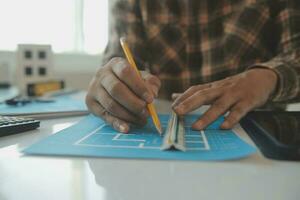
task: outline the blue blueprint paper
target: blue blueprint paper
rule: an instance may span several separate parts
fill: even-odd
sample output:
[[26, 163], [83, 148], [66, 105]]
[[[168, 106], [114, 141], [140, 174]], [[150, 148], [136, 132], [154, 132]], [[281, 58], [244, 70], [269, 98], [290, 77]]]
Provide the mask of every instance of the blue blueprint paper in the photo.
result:
[[[185, 116], [186, 132], [185, 136], [187, 151], [183, 152], [174, 150], [166, 151], [161, 151], [160, 147], [162, 143], [162, 139], [157, 133], [152, 123], [148, 123], [147, 127], [141, 128], [132, 128], [129, 134], [121, 134], [114, 130], [100, 119], [90, 115], [75, 125], [59, 132], [35, 144], [23, 151], [28, 154], [49, 155], [72, 156], [107, 157], [120, 158], [151, 159], [186, 160], [217, 160], [238, 159], [252, 154], [257, 150], [241, 140], [233, 131], [217, 130], [224, 118], [219, 119], [206, 130], [201, 132], [191, 130], [190, 125], [198, 117], [194, 115]], [[159, 115], [164, 131], [166, 128], [169, 116], [167, 115]]]
[[42, 102], [35, 102], [29, 103], [23, 106], [11, 106], [4, 104], [0, 104], [0, 112], [2, 115], [19, 114], [24, 114], [41, 113], [62, 112], [83, 111], [87, 111], [87, 108], [84, 101], [82, 101], [75, 99], [70, 96], [66, 96], [56, 97], [54, 102], [46, 102], [48, 103]]

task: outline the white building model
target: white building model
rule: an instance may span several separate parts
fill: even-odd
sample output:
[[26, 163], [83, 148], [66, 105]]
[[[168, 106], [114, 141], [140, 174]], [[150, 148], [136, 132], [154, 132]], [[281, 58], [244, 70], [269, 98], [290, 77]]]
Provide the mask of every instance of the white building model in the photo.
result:
[[28, 85], [38, 83], [49, 81], [53, 79], [53, 54], [50, 45], [38, 45], [21, 44], [18, 45], [17, 60], [17, 84], [21, 95], [28, 95]]

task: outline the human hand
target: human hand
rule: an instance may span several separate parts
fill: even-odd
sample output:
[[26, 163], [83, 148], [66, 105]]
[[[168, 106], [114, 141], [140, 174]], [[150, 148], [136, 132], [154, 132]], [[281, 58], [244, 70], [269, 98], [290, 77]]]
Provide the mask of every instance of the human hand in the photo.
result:
[[160, 81], [157, 77], [146, 72], [142, 72], [142, 79], [124, 58], [112, 58], [107, 64], [102, 67], [101, 66], [90, 83], [86, 99], [87, 106], [90, 112], [106, 121], [107, 123], [111, 124], [113, 128], [121, 132], [126, 133], [129, 131], [129, 123], [143, 125], [146, 123], [146, 119], [149, 114], [146, 107], [147, 104], [152, 102], [157, 95], [160, 88]]
[[210, 108], [202, 115], [202, 117], [193, 124], [192, 128], [199, 130], [202, 130], [219, 117], [229, 111], [229, 113], [225, 118], [225, 120], [221, 126], [222, 129], [229, 129], [239, 122], [242, 117], [250, 111], [265, 104], [276, 88], [277, 80], [277, 74], [272, 70], [264, 68], [255, 68], [239, 74], [219, 81], [206, 84], [193, 86], [182, 94], [172, 96], [176, 98], [172, 106], [175, 112], [180, 115], [186, 114], [202, 106], [202, 105], [211, 104]]

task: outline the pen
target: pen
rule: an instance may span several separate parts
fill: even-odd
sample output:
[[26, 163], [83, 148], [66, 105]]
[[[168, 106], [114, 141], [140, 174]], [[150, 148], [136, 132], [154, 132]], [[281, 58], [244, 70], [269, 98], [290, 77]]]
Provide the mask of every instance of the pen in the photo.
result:
[[[136, 71], [139, 77], [140, 76], [141, 78], [141, 75], [138, 69], [131, 53], [128, 45], [126, 41], [126, 38], [122, 37], [121, 39], [120, 37], [120, 42], [123, 50], [130, 65]], [[162, 135], [162, 130], [161, 126], [160, 121], [156, 112], [154, 105], [151, 103], [146, 105], [155, 126], [160, 135]]]

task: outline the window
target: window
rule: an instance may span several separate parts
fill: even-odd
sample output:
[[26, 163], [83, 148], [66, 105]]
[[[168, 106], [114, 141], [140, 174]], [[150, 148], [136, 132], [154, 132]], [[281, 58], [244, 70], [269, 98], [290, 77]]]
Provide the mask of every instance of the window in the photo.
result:
[[23, 43], [46, 44], [51, 44], [54, 52], [59, 53], [82, 53], [97, 54], [103, 51], [107, 42], [108, 33], [108, 0], [23, 0], [0, 0], [0, 21], [1, 27], [0, 50], [15, 50], [18, 44]]
[[46, 68], [44, 67], [39, 67], [39, 75], [41, 76], [45, 76], [46, 74]]
[[38, 53], [38, 57], [41, 61], [42, 60], [46, 59], [46, 52], [44, 51], [39, 51]]
[[32, 67], [30, 66], [26, 66], [25, 69], [25, 73], [27, 76], [31, 76], [33, 74], [32, 69]]
[[24, 58], [27, 59], [31, 59], [32, 57], [32, 52], [30, 50], [26, 50], [24, 53]]

